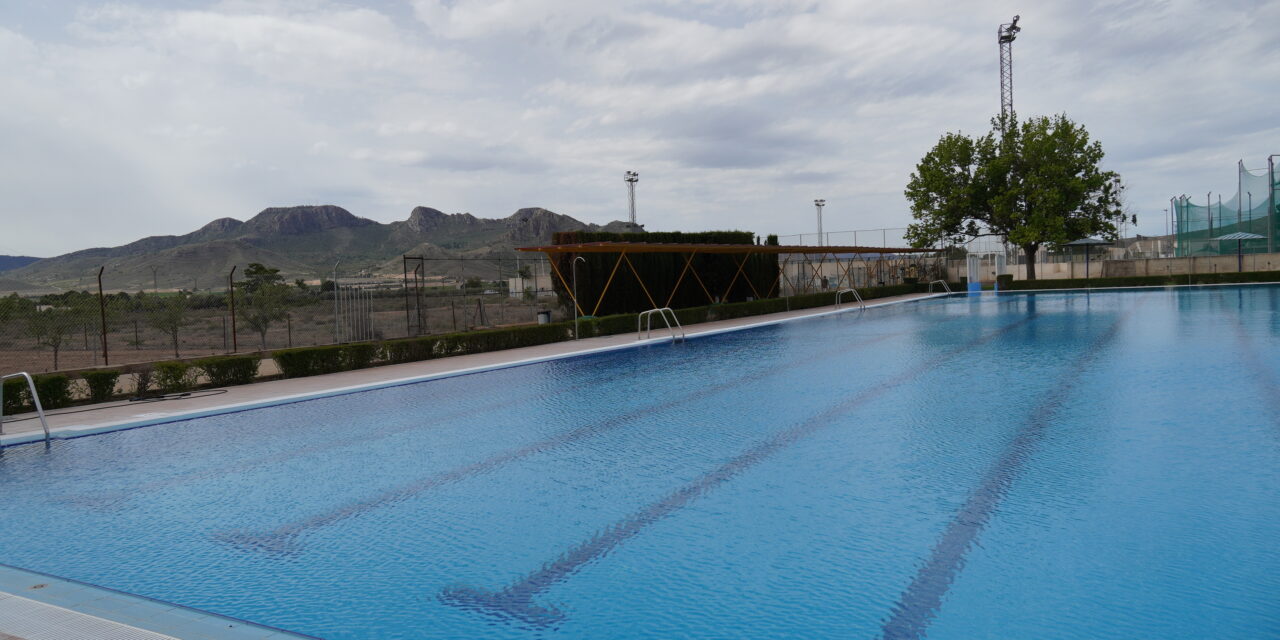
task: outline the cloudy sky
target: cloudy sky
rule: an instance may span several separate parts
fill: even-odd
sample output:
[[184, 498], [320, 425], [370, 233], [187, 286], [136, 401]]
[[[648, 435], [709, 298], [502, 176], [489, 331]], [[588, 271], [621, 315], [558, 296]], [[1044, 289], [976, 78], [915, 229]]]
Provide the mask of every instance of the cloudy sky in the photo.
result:
[[331, 203], [382, 222], [403, 219], [416, 204], [495, 218], [535, 205], [600, 224], [627, 215], [623, 170], [639, 170], [638, 215], [650, 230], [744, 229], [781, 235], [813, 231], [813, 198], [826, 198], [826, 230], [902, 227], [910, 220], [901, 191], [915, 163], [943, 131], [981, 132], [999, 108], [996, 27], [1021, 12], [1023, 31], [1015, 45], [1015, 104], [1020, 115], [1066, 112], [1104, 143], [1108, 168], [1122, 172], [1143, 233], [1164, 233], [1163, 209], [1173, 194], [1235, 191], [1235, 160], [1263, 168], [1269, 153], [1280, 153], [1280, 2], [1127, 1], [1110, 3], [902, 2], [747, 0], [602, 1], [598, 0], [232, 1], [50, 2], [0, 2], [0, 69], [6, 85], [0, 107], [0, 254], [50, 255], [87, 247], [120, 244], [145, 235], [186, 233], [217, 217], [247, 218], [267, 206]]

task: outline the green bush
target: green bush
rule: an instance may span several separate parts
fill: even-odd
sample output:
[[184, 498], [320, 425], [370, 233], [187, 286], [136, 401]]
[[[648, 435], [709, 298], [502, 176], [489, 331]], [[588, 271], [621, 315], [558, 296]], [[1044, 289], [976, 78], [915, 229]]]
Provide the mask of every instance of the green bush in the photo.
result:
[[289, 378], [310, 376], [336, 372], [342, 370], [343, 362], [343, 345], [330, 345], [329, 346], [307, 347], [279, 350], [272, 352], [272, 357], [285, 377]]
[[157, 387], [164, 393], [170, 393], [190, 390], [194, 386], [195, 372], [189, 363], [181, 361], [169, 361], [154, 363], [154, 380]]
[[376, 360], [380, 353], [380, 345], [376, 343], [357, 343], [342, 346], [342, 366], [344, 370], [349, 370], [369, 367]]
[[48, 374], [34, 377], [34, 383], [42, 406], [45, 410], [60, 408], [70, 405], [72, 400], [70, 388], [71, 381], [68, 376], [61, 374]]
[[23, 412], [29, 403], [28, 394], [28, 388], [25, 379], [18, 378], [3, 381], [3, 403], [2, 410], [5, 415], [11, 415]]
[[135, 382], [134, 397], [141, 397], [146, 395], [151, 392], [154, 384], [154, 373], [152, 369], [149, 365], [142, 365], [132, 369], [132, 371], [135, 375]]
[[81, 374], [89, 390], [89, 399], [96, 403], [109, 401], [115, 394], [116, 387], [121, 371], [113, 370], [97, 370], [85, 372]]
[[1014, 280], [1012, 274], [1001, 274], [997, 276], [997, 285], [1000, 290], [1009, 290]]
[[252, 382], [258, 373], [259, 358], [255, 356], [243, 355], [234, 356], [217, 356], [196, 360], [192, 364], [202, 372], [212, 386], [220, 387], [247, 384]]

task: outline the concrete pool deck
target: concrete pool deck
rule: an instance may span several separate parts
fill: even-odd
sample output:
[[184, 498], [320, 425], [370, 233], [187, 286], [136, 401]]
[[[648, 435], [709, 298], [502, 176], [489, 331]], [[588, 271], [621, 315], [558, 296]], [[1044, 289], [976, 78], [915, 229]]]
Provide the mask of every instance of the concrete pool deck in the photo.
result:
[[[157, 402], [137, 402], [123, 401], [55, 410], [46, 413], [49, 428], [55, 438], [77, 437], [132, 426], [143, 426], [237, 410], [245, 410], [274, 403], [386, 385], [403, 384], [426, 379], [644, 344], [633, 332], [623, 334], [392, 365], [300, 378], [266, 381], [220, 389], [216, 394], [198, 390], [191, 397]], [[833, 313], [856, 311], [855, 303], [847, 303], [838, 310], [828, 306], [696, 324], [685, 328], [686, 335], [691, 337]], [[43, 439], [42, 427], [35, 413], [5, 417], [0, 445], [10, 446]], [[876, 299], [866, 304], [869, 308], [946, 295], [920, 293]], [[668, 340], [669, 336], [664, 325], [662, 330], [654, 329], [652, 343]]]

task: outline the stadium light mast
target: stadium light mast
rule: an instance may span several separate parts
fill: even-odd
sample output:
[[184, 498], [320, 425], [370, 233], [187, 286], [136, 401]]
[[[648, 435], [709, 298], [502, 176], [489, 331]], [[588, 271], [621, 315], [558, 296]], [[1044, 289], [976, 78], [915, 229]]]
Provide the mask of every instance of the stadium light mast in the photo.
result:
[[634, 226], [637, 224], [635, 199], [635, 188], [638, 181], [638, 172], [632, 171], [626, 171], [624, 174], [624, 180], [627, 184], [629, 199], [629, 217], [631, 225]]
[[998, 39], [1000, 63], [1001, 118], [1002, 122], [1013, 116], [1012, 55], [1012, 44], [1021, 29], [1018, 25], [1020, 16], [1016, 15], [1010, 23], [1001, 24], [998, 29]]
[[817, 231], [818, 239], [817, 246], [825, 246], [823, 235], [822, 215], [823, 209], [826, 203], [825, 199], [815, 199], [814, 203], [816, 207], [817, 217]]

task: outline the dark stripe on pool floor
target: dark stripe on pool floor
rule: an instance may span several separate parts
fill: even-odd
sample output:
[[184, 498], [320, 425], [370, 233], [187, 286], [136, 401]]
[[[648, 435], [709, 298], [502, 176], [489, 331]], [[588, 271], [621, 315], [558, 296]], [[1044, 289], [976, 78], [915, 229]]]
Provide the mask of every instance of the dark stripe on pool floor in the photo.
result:
[[409, 498], [428, 490], [485, 472], [524, 458], [623, 426], [637, 418], [668, 409], [751, 382], [768, 378], [786, 370], [841, 356], [866, 346], [916, 333], [914, 329], [884, 334], [823, 351], [811, 357], [800, 358], [708, 386], [664, 402], [643, 406], [600, 422], [587, 424], [557, 435], [460, 467], [435, 473], [408, 484], [386, 490], [374, 496], [301, 520], [283, 525], [265, 533], [239, 530], [216, 533], [213, 538], [244, 548], [284, 554], [298, 551], [297, 538], [303, 533], [339, 522]]
[[871, 387], [763, 441], [709, 472], [619, 522], [612, 524], [520, 580], [496, 592], [465, 586], [446, 588], [438, 597], [446, 604], [512, 621], [538, 626], [553, 625], [564, 617], [555, 607], [545, 607], [534, 603], [533, 598], [555, 584], [565, 580], [591, 561], [602, 556], [649, 526], [788, 446], [832, 424], [833, 419], [854, 409], [898, 386], [933, 370], [941, 364], [1030, 322], [1036, 316], [1033, 314], [929, 359]]
[[941, 607], [942, 598], [963, 566], [965, 556], [1020, 472], [1087, 369], [1101, 354], [1104, 346], [1116, 337], [1123, 323], [1137, 309], [1136, 305], [1125, 312], [1066, 367], [1065, 374], [1054, 383], [1009, 444], [985, 475], [980, 485], [970, 496], [947, 526], [928, 559], [892, 608], [890, 617], [883, 625], [881, 637], [885, 640], [917, 640], [924, 637], [927, 627]]

